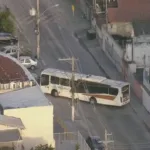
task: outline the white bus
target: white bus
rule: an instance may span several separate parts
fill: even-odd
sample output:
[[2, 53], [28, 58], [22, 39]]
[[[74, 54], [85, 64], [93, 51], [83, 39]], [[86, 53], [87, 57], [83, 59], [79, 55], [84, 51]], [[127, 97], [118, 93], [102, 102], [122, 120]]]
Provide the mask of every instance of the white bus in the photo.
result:
[[[98, 76], [81, 74], [75, 73], [75, 99], [89, 102], [93, 104], [96, 103], [106, 105], [117, 106], [121, 106], [125, 105], [130, 102], [130, 87], [129, 83], [120, 81], [111, 80], [104, 77]], [[60, 96], [64, 97], [71, 98], [71, 81], [72, 77], [70, 72], [67, 72], [56, 69], [49, 68], [42, 71], [41, 76], [40, 85], [43, 92], [51, 94], [53, 96]]]

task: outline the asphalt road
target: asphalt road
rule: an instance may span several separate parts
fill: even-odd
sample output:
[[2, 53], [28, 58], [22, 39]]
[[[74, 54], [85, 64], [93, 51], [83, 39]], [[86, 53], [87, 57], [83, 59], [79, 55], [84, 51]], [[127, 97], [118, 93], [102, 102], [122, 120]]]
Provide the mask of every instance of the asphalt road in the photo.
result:
[[[70, 5], [66, 4], [67, 0], [62, 1], [60, 0], [54, 0], [53, 4], [59, 3], [60, 4], [59, 8], [51, 9], [46, 12], [42, 17], [41, 26], [41, 65], [43, 68], [50, 67], [58, 68], [66, 70], [71, 70], [70, 64], [59, 62], [57, 58], [69, 57], [73, 55], [79, 59], [77, 66], [77, 70], [82, 72], [88, 74], [88, 73], [97, 75], [106, 76], [102, 70], [101, 71], [91, 56], [80, 46], [78, 42], [73, 35], [73, 30], [79, 29], [79, 26], [85, 26], [87, 29], [85, 21], [81, 21], [84, 19], [77, 19], [77, 17], [72, 17]], [[81, 118], [75, 123], [79, 128], [81, 132], [85, 137], [89, 134], [95, 135], [99, 135], [104, 139], [104, 128], [113, 133], [113, 139], [118, 148], [119, 149], [142, 150], [142, 147], [147, 147], [150, 140], [150, 136], [143, 124], [129, 105], [122, 108], [118, 108], [102, 106], [100, 105], [95, 107], [95, 108], [87, 103], [83, 103], [81, 102], [78, 109], [78, 115]], [[33, 5], [32, 0], [21, 1], [19, 0], [11, 0], [3, 1], [3, 3], [7, 3], [8, 7], [10, 7], [13, 12], [18, 20], [19, 24], [23, 29], [26, 36], [34, 53], [36, 48], [35, 46], [34, 23], [29, 22], [33, 19], [29, 15], [28, 9]], [[70, 116], [69, 117], [70, 108], [67, 100], [62, 98], [53, 99], [52, 97], [49, 97], [55, 107], [55, 111], [62, 115], [66, 117], [65, 120], [68, 120]], [[52, 5], [49, 0], [42, 0], [41, 3], [41, 11], [43, 11], [47, 8], [49, 3]], [[81, 15], [77, 13], [76, 16]]]

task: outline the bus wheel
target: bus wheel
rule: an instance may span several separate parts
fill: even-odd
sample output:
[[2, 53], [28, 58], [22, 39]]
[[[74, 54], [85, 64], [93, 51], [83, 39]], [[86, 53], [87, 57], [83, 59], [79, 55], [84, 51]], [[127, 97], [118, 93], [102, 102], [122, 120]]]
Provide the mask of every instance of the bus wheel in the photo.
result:
[[56, 90], [52, 90], [51, 95], [55, 97], [59, 96], [58, 95], [58, 91]]
[[96, 104], [97, 102], [95, 98], [93, 97], [90, 98], [90, 103], [92, 104]]

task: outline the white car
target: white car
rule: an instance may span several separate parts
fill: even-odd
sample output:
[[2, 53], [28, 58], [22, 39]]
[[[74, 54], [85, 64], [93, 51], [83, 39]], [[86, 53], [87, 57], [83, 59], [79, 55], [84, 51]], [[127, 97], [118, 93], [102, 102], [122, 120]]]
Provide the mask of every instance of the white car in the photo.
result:
[[34, 70], [37, 66], [37, 60], [33, 60], [31, 57], [27, 56], [21, 56], [19, 59], [20, 63], [22, 64], [28, 69]]
[[16, 56], [18, 51], [18, 46], [7, 46], [3, 47], [0, 51], [1, 52], [12, 56]]

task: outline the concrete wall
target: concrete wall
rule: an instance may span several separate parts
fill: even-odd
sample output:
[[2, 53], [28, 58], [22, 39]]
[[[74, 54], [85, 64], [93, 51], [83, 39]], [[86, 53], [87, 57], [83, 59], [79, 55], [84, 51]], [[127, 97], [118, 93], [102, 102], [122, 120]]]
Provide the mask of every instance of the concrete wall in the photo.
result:
[[40, 144], [44, 144], [48, 143], [50, 145], [51, 143], [54, 147], [55, 145], [53, 135], [53, 107], [51, 104], [50, 106], [36, 107], [12, 109], [8, 109], [4, 111], [4, 114], [10, 116], [21, 118], [21, 119], [24, 124], [26, 128], [26, 129], [22, 131], [23, 143], [25, 147], [25, 148], [30, 149], [30, 148]]
[[142, 88], [143, 96], [143, 104], [147, 111], [150, 112], [150, 95], [146, 92], [144, 88]]
[[[138, 44], [134, 44], [133, 53], [133, 59], [137, 66], [137, 68], [144, 68], [144, 66], [150, 67], [150, 44], [148, 43], [136, 43]], [[130, 44], [129, 43], [126, 47], [126, 49], [125, 56], [124, 56], [127, 61], [131, 62], [132, 60], [132, 45]]]
[[146, 88], [150, 91], [150, 84], [149, 80], [150, 76], [150, 68], [145, 68], [143, 72], [143, 83]]
[[97, 26], [96, 25], [96, 30], [100, 44], [102, 49], [110, 60], [111, 60], [116, 67], [119, 72], [122, 72], [123, 65], [122, 60], [124, 52], [123, 51], [119, 46], [114, 40], [106, 31], [104, 28], [101, 28], [101, 29]]

